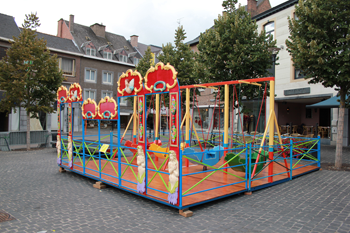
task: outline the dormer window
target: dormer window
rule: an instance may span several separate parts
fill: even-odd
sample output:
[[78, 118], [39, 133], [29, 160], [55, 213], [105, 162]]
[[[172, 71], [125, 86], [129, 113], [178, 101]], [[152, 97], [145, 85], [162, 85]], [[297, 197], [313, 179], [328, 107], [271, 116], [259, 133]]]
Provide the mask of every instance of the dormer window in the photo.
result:
[[86, 48], [86, 55], [95, 56], [96, 56], [96, 49], [88, 48]]
[[128, 57], [132, 59], [134, 65], [137, 66], [139, 62], [141, 57], [139, 53], [137, 52], [131, 52], [133, 53], [129, 53], [128, 56]]
[[119, 61], [127, 63], [127, 56], [122, 54], [119, 54], [119, 58], [118, 56], [119, 60]]
[[103, 58], [109, 59], [112, 60], [112, 54], [113, 53], [104, 51], [103, 54]]
[[117, 57], [120, 62], [128, 63], [128, 56], [129, 56], [127, 52], [126, 52], [124, 48], [119, 48], [121, 49], [114, 50], [114, 53], [116, 57]]
[[103, 58], [111, 60], [113, 59], [112, 55], [112, 51], [113, 51], [110, 46], [110, 42], [107, 43], [107, 44], [98, 48], [98, 51]]
[[96, 48], [92, 42], [91, 41], [88, 41], [84, 42], [81, 46], [81, 48], [85, 50], [85, 54], [88, 55], [92, 56], [96, 56]]

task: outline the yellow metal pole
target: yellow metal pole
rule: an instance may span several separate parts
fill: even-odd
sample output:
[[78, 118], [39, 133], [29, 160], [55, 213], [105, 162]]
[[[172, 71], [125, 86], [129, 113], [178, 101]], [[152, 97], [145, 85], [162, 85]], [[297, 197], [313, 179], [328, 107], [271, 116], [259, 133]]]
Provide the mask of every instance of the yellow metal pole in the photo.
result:
[[129, 121], [125, 130], [121, 139], [122, 142], [123, 140], [123, 139], [125, 136], [130, 125], [132, 121], [134, 116], [131, 116], [130, 120]]
[[133, 142], [136, 143], [137, 133], [137, 96], [134, 96], [133, 111]]
[[[228, 148], [228, 138], [229, 118], [229, 87], [227, 83], [225, 86], [224, 103], [225, 101], [224, 112], [224, 149], [227, 150]], [[228, 151], [224, 151], [224, 156], [226, 156], [227, 152]], [[223, 160], [223, 163], [225, 163], [225, 160]], [[227, 164], [224, 166], [227, 167]]]
[[190, 126], [190, 118], [189, 120], [190, 114], [190, 90], [188, 87], [186, 90], [186, 114], [185, 112], [186, 116], [186, 136], [185, 138], [187, 146], [189, 146], [190, 142], [189, 134]]
[[[273, 160], [274, 156], [274, 121], [270, 121], [269, 126], [269, 157], [270, 161]], [[274, 116], [274, 111], [275, 93], [275, 81], [270, 81], [270, 116]], [[271, 184], [273, 181], [273, 176], [272, 178], [273, 172], [273, 164], [274, 163], [270, 162], [268, 172], [269, 177], [268, 180]]]
[[[189, 147], [190, 143], [190, 138], [189, 134], [190, 128], [190, 89], [188, 88], [186, 88], [186, 121], [186, 126], [185, 139], [186, 147]], [[185, 159], [185, 166], [188, 167], [189, 167], [189, 160], [187, 159]], [[195, 126], [192, 127], [195, 129]]]
[[156, 107], [155, 111], [156, 111], [155, 130], [154, 128], [155, 132], [155, 140], [158, 141], [159, 137], [158, 133], [160, 132], [158, 132], [159, 126], [159, 99], [160, 95], [159, 97], [160, 94], [156, 94], [156, 104], [155, 109]]

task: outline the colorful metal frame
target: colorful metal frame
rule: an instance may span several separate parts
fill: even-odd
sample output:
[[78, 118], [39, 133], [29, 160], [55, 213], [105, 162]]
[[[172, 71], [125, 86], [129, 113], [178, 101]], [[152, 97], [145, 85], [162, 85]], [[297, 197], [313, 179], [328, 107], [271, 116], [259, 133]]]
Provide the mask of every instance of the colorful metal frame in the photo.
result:
[[[181, 100], [180, 89], [186, 89], [186, 100], [189, 99], [189, 89], [199, 85], [192, 85], [180, 87], [176, 77], [177, 73], [172, 66], [159, 63], [154, 67], [150, 68], [145, 76], [144, 87], [142, 77], [136, 72], [128, 71], [119, 78], [119, 84], [127, 78], [134, 78], [139, 86], [134, 86], [134, 90], [126, 92], [121, 84], [118, 90], [117, 102], [110, 98], [106, 98], [100, 101], [98, 107], [94, 100], [89, 99], [84, 101], [82, 108], [84, 122], [89, 119], [98, 122], [98, 135], [85, 135], [83, 127], [82, 139], [74, 139], [73, 132], [67, 137], [59, 137], [58, 155], [57, 162], [59, 166], [66, 168], [85, 176], [98, 180], [141, 196], [179, 209], [183, 209], [243, 192], [249, 192], [290, 180], [300, 175], [320, 169], [320, 138], [289, 138], [273, 135], [267, 131], [275, 132], [271, 125], [278, 123], [272, 110], [264, 134], [257, 137], [261, 145], [252, 144], [253, 140], [241, 141], [241, 135], [229, 134], [227, 129], [210, 140], [217, 139], [223, 141], [223, 147], [217, 147], [217, 151], [198, 151], [197, 145], [191, 146], [191, 141], [203, 142], [206, 138], [200, 138], [197, 133], [189, 130], [193, 123], [187, 105], [183, 121], [181, 121]], [[161, 162], [152, 154], [160, 152], [151, 150], [146, 135], [146, 115], [147, 110], [146, 101], [147, 96], [156, 95], [157, 106], [161, 94], [169, 94], [170, 118], [171, 129], [175, 126], [176, 131], [171, 131], [169, 136], [176, 135], [170, 144], [168, 152], [161, 152], [168, 155]], [[120, 113], [115, 106], [119, 106], [121, 98], [134, 97], [134, 111], [127, 128], [134, 120], [133, 141], [132, 146], [125, 146], [124, 141], [127, 130], [122, 134], [120, 120]], [[268, 82], [273, 85], [274, 77], [267, 78], [204, 84], [200, 85], [204, 87], [225, 85], [225, 99], [228, 99], [228, 85], [247, 83]], [[117, 138], [112, 132], [104, 135], [100, 131], [101, 123], [105, 120], [114, 120], [118, 125]], [[68, 104], [65, 88], [61, 87], [58, 92], [58, 110], [61, 104]], [[105, 103], [113, 103], [110, 118], [104, 116], [100, 106]], [[224, 154], [214, 166], [202, 160], [203, 156], [215, 156]], [[225, 128], [228, 129], [229, 105], [225, 100]], [[109, 138], [108, 150], [101, 151], [103, 144]], [[183, 143], [188, 146], [181, 147], [181, 136], [186, 135]], [[87, 140], [93, 136], [97, 136], [98, 140]], [[186, 129], [184, 133], [182, 126], [186, 121]], [[229, 138], [233, 141], [231, 146], [228, 142]], [[267, 157], [262, 151], [269, 151]], [[90, 109], [91, 117], [86, 116]], [[264, 160], [259, 160], [259, 156], [263, 156]], [[205, 170], [198, 170], [202, 167], [208, 168]], [[161, 139], [156, 134], [156, 141]], [[57, 119], [62, 120], [59, 113]], [[270, 91], [274, 95], [273, 87]], [[209, 144], [216, 144], [212, 140]], [[156, 107], [157, 113], [160, 108]]]

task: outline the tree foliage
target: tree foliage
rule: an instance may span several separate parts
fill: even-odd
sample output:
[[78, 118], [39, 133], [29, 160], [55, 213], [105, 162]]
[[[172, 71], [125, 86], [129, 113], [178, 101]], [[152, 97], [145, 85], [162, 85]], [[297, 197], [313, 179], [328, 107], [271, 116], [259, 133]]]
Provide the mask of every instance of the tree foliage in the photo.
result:
[[175, 34], [174, 46], [170, 43], [168, 43], [164, 46], [163, 44], [162, 53], [158, 57], [159, 60], [165, 64], [170, 63], [175, 69], [179, 73], [177, 75], [180, 85], [188, 85], [198, 83], [194, 71], [194, 67], [196, 55], [190, 48], [189, 45], [185, 44], [184, 41], [187, 37], [186, 38], [186, 33], [182, 25], [176, 29]]
[[350, 5], [348, 1], [338, 0], [300, 0], [298, 5], [295, 8], [295, 14], [297, 17], [289, 20], [290, 37], [285, 41], [295, 66], [302, 70], [306, 79], [310, 78], [309, 83], [320, 83], [325, 87], [334, 87], [339, 91], [340, 99], [340, 106], [338, 122], [338, 134], [336, 154], [336, 167], [341, 167], [341, 152], [343, 132], [344, 112], [345, 103], [350, 101], [345, 98], [350, 89], [350, 29], [349, 25], [350, 19]]
[[[199, 54], [198, 59], [198, 63], [196, 67], [196, 72], [201, 79], [206, 82], [215, 82], [237, 80], [263, 77], [268, 75], [267, 69], [272, 66], [272, 62], [271, 58], [272, 54], [271, 49], [275, 47], [276, 42], [263, 31], [258, 33], [256, 21], [252, 21], [250, 14], [243, 7], [235, 8], [237, 1], [233, 0], [223, 1], [223, 6], [225, 10], [224, 14], [218, 16], [218, 19], [214, 20], [214, 26], [206, 31], [205, 33], [201, 33], [198, 46]], [[257, 86], [242, 84], [242, 96], [247, 96], [247, 99], [252, 99], [259, 96], [259, 92]]]
[[[18, 38], [14, 37], [11, 42], [11, 47], [7, 50], [6, 55], [0, 62], [0, 89], [6, 91], [6, 95], [0, 104], [1, 111], [9, 111], [14, 107], [23, 107], [27, 112], [27, 136], [30, 130], [30, 116], [38, 118], [38, 113], [41, 111], [48, 113], [53, 112], [53, 104], [56, 98], [56, 92], [63, 80], [62, 74], [59, 70], [57, 56], [51, 55], [49, 50], [46, 47], [46, 42], [42, 39], [38, 39], [34, 29], [40, 25], [38, 17], [33, 13], [26, 16], [22, 29]], [[27, 150], [29, 148], [29, 142], [27, 137]]]
[[136, 69], [141, 75], [143, 77], [145, 76], [148, 70], [152, 65], [152, 60], [151, 62], [152, 56], [152, 54], [150, 46], [148, 46], [146, 52], [145, 50], [145, 54], [136, 67]]

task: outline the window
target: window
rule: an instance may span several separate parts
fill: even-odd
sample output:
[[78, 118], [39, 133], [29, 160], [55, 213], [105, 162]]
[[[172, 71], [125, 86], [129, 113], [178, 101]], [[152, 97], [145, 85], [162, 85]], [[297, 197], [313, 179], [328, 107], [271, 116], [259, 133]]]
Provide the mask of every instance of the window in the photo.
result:
[[125, 98], [120, 98], [120, 105], [123, 106], [127, 106], [127, 98], [123, 97]]
[[105, 52], [104, 50], [103, 54], [103, 58], [109, 59], [112, 60], [112, 53], [110, 52]]
[[85, 100], [89, 98], [95, 100], [96, 96], [96, 91], [94, 90], [85, 90], [84, 93], [84, 98]]
[[294, 79], [304, 79], [305, 76], [304, 75], [301, 69], [299, 69], [295, 67], [294, 68]]
[[102, 91], [102, 98], [105, 98], [107, 96], [111, 98], [113, 97], [113, 92], [109, 91]]
[[59, 58], [59, 66], [62, 71], [64, 75], [69, 75], [74, 76], [75, 74], [75, 61], [74, 59], [64, 58]]
[[113, 80], [113, 72], [105, 71], [103, 71], [102, 76], [103, 76], [102, 81], [103, 84], [112, 84]]
[[88, 82], [96, 82], [96, 71], [97, 70], [93, 69], [86, 68], [85, 71], [85, 81]]
[[127, 56], [120, 54], [119, 55], [119, 61], [127, 63]]
[[312, 118], [312, 109], [308, 108], [306, 108], [306, 118]]
[[96, 50], [91, 48], [86, 48], [86, 53], [87, 55], [96, 56]]
[[294, 19], [297, 20], [299, 19], [297, 15], [296, 15], [294, 11], [294, 15], [293, 13], [294, 17]]
[[139, 59], [134, 57], [133, 62], [135, 66], [137, 66], [139, 62]]
[[270, 22], [264, 25], [265, 34], [268, 36], [272, 35], [272, 39], [274, 39], [274, 26], [275, 28], [274, 22]]

